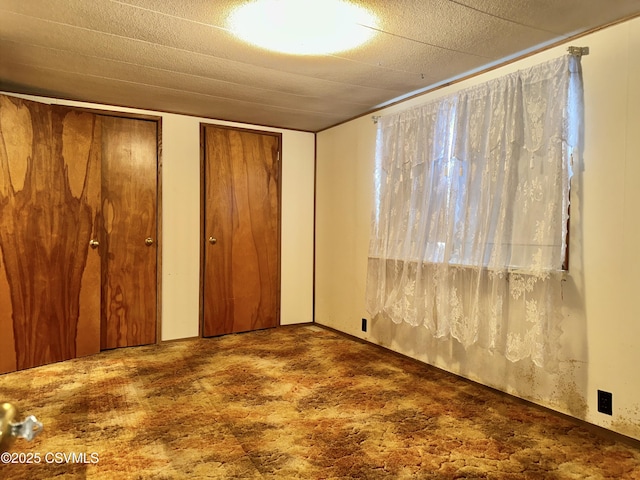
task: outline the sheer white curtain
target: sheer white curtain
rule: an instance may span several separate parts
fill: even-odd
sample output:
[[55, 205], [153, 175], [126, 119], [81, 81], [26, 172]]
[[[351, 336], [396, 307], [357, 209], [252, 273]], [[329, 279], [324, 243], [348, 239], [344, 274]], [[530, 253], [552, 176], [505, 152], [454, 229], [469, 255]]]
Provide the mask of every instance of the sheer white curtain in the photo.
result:
[[477, 345], [502, 354], [513, 361], [529, 357], [540, 367], [554, 360], [559, 333], [559, 297], [565, 256], [572, 156], [577, 146], [581, 107], [581, 81], [579, 57], [565, 56], [532, 68], [507, 75], [416, 108], [378, 119], [374, 208], [367, 277], [367, 307], [370, 313], [416, 326], [424, 325], [437, 337], [453, 336], [465, 346]]

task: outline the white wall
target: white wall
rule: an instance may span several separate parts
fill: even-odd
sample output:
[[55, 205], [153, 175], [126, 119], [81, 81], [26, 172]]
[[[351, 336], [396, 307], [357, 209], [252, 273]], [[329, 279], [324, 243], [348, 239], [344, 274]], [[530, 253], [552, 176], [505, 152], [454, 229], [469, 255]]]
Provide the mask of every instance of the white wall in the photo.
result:
[[211, 120], [202, 118], [31, 96], [5, 93], [40, 102], [161, 116], [162, 122], [162, 341], [199, 336], [200, 198], [200, 122], [234, 126], [282, 133], [281, 313], [281, 325], [311, 322], [313, 318], [313, 228], [315, 135], [311, 133]]
[[[454, 340], [434, 340], [426, 329], [371, 319], [368, 333], [360, 332], [361, 318], [369, 318], [364, 306], [368, 243], [373, 190], [375, 127], [369, 115], [319, 133], [317, 139], [316, 321], [490, 386], [640, 440], [640, 383], [636, 372], [640, 361], [640, 303], [638, 299], [640, 264], [640, 92], [640, 18], [574, 40], [571, 45], [590, 46], [590, 54], [582, 59], [585, 89], [585, 146], [583, 168], [575, 174], [572, 187], [570, 254], [570, 271], [559, 307], [564, 316], [560, 370], [554, 373], [545, 372], [528, 361], [513, 363], [475, 348], [464, 349]], [[388, 108], [375, 115], [383, 115], [410, 107], [507, 73], [565, 54], [566, 44], [493, 71]], [[597, 389], [613, 392], [613, 417], [597, 412]]]

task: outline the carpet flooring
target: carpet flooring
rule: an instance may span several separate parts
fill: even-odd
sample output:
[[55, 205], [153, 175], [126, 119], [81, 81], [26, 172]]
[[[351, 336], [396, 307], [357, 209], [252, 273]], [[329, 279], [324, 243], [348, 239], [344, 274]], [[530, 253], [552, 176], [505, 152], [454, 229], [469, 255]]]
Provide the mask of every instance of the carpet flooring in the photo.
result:
[[15, 402], [23, 414], [35, 414], [45, 425], [43, 433], [32, 442], [16, 441], [11, 452], [17, 463], [0, 464], [0, 479], [458, 479], [640, 479], [640, 451], [633, 445], [604, 436], [573, 421], [441, 371], [314, 325], [303, 325], [213, 338], [169, 342], [161, 345], [113, 350], [87, 357], [0, 376], [0, 398]]

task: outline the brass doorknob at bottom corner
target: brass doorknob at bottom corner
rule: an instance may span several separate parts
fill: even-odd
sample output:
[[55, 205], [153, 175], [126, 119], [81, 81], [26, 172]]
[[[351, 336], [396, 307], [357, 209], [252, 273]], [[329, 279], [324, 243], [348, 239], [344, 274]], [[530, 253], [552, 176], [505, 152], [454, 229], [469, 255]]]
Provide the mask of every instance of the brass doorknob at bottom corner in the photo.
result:
[[154, 241], [151, 237], [147, 237], [145, 240], [145, 245], [150, 246], [154, 243]]
[[217, 239], [213, 237], [209, 237], [208, 242], [213, 245], [217, 243]]
[[0, 452], [5, 452], [13, 441], [12, 428], [12, 424], [17, 420], [17, 410], [11, 403], [0, 403]]
[[94, 249], [98, 248], [99, 244], [99, 241], [92, 239], [91, 241], [90, 239], [89, 246], [93, 249]]

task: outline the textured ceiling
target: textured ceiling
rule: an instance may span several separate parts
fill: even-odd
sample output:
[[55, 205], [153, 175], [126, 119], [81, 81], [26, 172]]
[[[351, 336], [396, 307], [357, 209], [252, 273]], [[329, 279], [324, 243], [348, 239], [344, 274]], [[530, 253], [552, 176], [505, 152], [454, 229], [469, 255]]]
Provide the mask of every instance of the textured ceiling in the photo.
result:
[[266, 52], [237, 40], [227, 31], [226, 18], [233, 7], [244, 2], [231, 0], [0, 0], [0, 90], [176, 113], [309, 131], [318, 131], [370, 111], [402, 95], [437, 84], [517, 55], [640, 13], [640, 0], [371, 0], [353, 1], [372, 10], [380, 19], [378, 34], [366, 46], [336, 55], [301, 57]]

